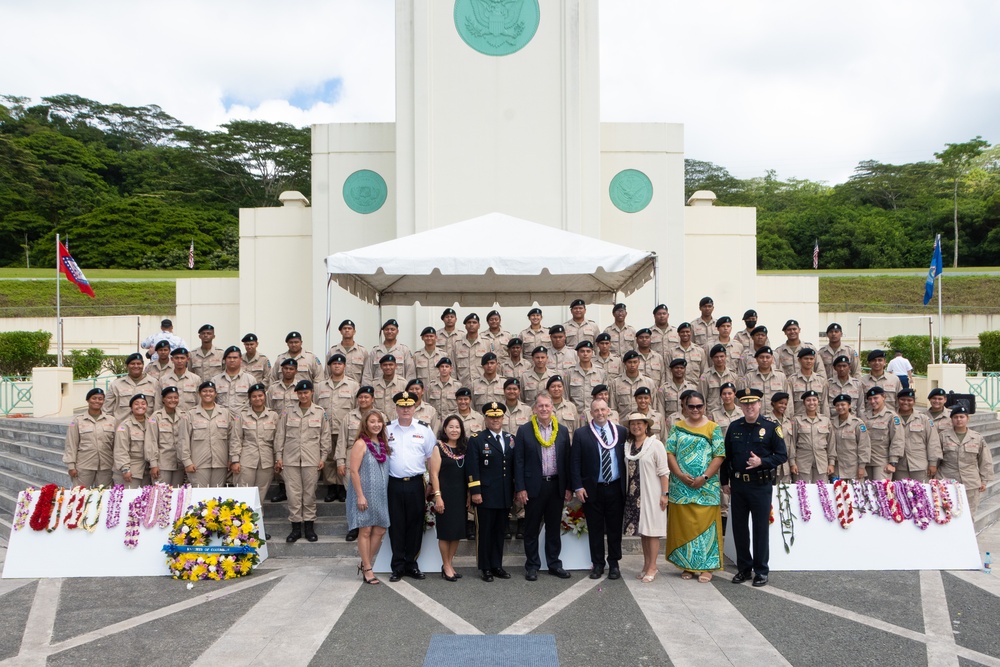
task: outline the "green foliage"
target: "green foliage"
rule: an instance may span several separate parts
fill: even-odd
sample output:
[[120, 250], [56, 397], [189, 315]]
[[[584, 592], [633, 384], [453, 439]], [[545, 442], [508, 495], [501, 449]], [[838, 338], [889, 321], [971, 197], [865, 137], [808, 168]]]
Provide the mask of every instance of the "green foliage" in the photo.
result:
[[128, 355], [108, 355], [104, 357], [103, 368], [113, 374], [118, 375], [124, 375], [128, 373], [128, 369], [125, 361]]
[[83, 351], [74, 350], [64, 356], [64, 365], [68, 366], [73, 368], [74, 379], [80, 379], [96, 377], [102, 370], [104, 359], [104, 353], [102, 349], [98, 348], [90, 348]]
[[979, 334], [980, 347], [979, 347], [982, 357], [982, 371], [995, 372], [1000, 371], [1000, 331], [986, 331]]
[[[90, 280], [95, 292], [95, 299], [83, 294], [61, 277], [61, 315], [66, 316], [152, 315], [162, 317], [176, 313], [176, 284], [173, 280], [153, 281], [118, 281]], [[55, 317], [56, 307], [56, 283], [53, 278], [25, 280], [0, 280], [0, 317]]]
[[[929, 336], [908, 335], [897, 335], [889, 338], [886, 353], [887, 358], [891, 359], [896, 352], [902, 352], [914, 368], [914, 372], [918, 374], [926, 374], [928, 365], [931, 359], [930, 347], [931, 343]], [[944, 337], [944, 347], [947, 348], [950, 342], [950, 338]], [[933, 343], [937, 346], [937, 338]]]
[[945, 350], [946, 357], [950, 363], [956, 363], [965, 364], [968, 372], [979, 372], [984, 370], [983, 365], [983, 358], [981, 350], [977, 347], [959, 347]]
[[13, 331], [9, 332], [0, 332], [0, 375], [7, 376], [27, 376], [31, 374], [32, 368], [46, 365], [49, 344], [52, 334], [48, 332], [40, 331], [31, 332], [25, 331]]

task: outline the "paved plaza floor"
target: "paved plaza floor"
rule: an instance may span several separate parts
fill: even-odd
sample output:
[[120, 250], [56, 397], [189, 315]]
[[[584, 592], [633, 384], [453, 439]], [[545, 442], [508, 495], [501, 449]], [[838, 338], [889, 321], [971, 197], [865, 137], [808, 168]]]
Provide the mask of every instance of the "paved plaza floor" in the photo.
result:
[[[1000, 666], [1000, 573], [921, 571], [851, 572], [773, 572], [767, 588], [731, 584], [732, 564], [710, 584], [681, 580], [672, 566], [661, 564], [658, 579], [647, 585], [636, 580], [642, 557], [626, 556], [621, 581], [591, 580], [579, 571], [566, 581], [543, 573], [537, 582], [525, 582], [519, 562], [507, 562], [513, 579], [481, 582], [471, 561], [460, 562], [463, 579], [452, 584], [429, 572], [427, 580], [365, 586], [357, 575], [356, 559], [269, 559], [246, 579], [188, 584], [163, 577], [20, 580], [0, 580], [0, 665], [213, 665], [352, 665], [423, 665], [433, 635], [549, 635], [554, 637], [560, 666], [627, 665], [753, 665]], [[980, 534], [981, 548], [999, 551], [1000, 525]], [[542, 664], [553, 667], [551, 662], [498, 662], [483, 654], [475, 665]]]

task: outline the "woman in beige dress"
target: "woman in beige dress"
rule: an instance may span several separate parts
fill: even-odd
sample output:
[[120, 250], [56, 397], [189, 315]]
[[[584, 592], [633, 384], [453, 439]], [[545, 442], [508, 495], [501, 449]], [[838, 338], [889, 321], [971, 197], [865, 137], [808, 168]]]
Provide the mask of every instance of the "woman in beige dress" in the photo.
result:
[[651, 435], [653, 417], [635, 412], [628, 416], [628, 434], [624, 452], [627, 481], [624, 515], [625, 535], [640, 535], [644, 560], [643, 570], [638, 577], [644, 583], [652, 583], [657, 573], [656, 561], [660, 546], [660, 538], [666, 537], [666, 516], [669, 473], [668, 458], [663, 444]]

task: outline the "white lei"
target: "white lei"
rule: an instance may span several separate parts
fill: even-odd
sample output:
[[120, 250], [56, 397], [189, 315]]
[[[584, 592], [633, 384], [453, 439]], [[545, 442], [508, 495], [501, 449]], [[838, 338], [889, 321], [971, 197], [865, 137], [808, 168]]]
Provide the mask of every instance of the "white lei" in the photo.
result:
[[[630, 454], [631, 446], [625, 447], [624, 455], [627, 460], [632, 461], [636, 461], [642, 457], [646, 449], [644, 445], [646, 441], [644, 439], [643, 446], [639, 450], [636, 455], [633, 456]], [[649, 441], [649, 438], [645, 439]]]
[[611, 428], [612, 434], [612, 438], [611, 442], [606, 444], [595, 426], [595, 423], [592, 419], [589, 423], [590, 429], [599, 443], [599, 445], [605, 449], [610, 450], [616, 446], [618, 442], [618, 432], [616, 428]]

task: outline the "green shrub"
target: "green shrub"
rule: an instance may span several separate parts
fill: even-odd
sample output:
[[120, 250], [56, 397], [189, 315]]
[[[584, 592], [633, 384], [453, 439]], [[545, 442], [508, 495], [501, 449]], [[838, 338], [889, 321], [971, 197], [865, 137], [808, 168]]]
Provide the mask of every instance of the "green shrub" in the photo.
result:
[[980, 348], [982, 359], [982, 371], [993, 372], [1000, 371], [1000, 331], [987, 331], [979, 333]]
[[[891, 360], [896, 352], [902, 352], [904, 357], [908, 359], [917, 374], [926, 374], [931, 358], [930, 345], [930, 336], [906, 335], [889, 337], [886, 353], [887, 359]], [[944, 337], [944, 348], [949, 346], [950, 338]], [[936, 337], [933, 345], [939, 345]]]
[[25, 331], [0, 332], [0, 375], [9, 376], [27, 376], [31, 374], [32, 368], [46, 365], [49, 344], [52, 334], [44, 331], [29, 332]]
[[945, 354], [948, 359], [949, 363], [960, 363], [965, 364], [968, 372], [978, 372], [983, 370], [983, 359], [981, 351], [978, 347], [959, 347], [961, 348], [946, 349]]
[[109, 355], [104, 357], [102, 366], [105, 369], [116, 375], [122, 375], [127, 374], [128, 370], [125, 360], [128, 357], [125, 355]]

